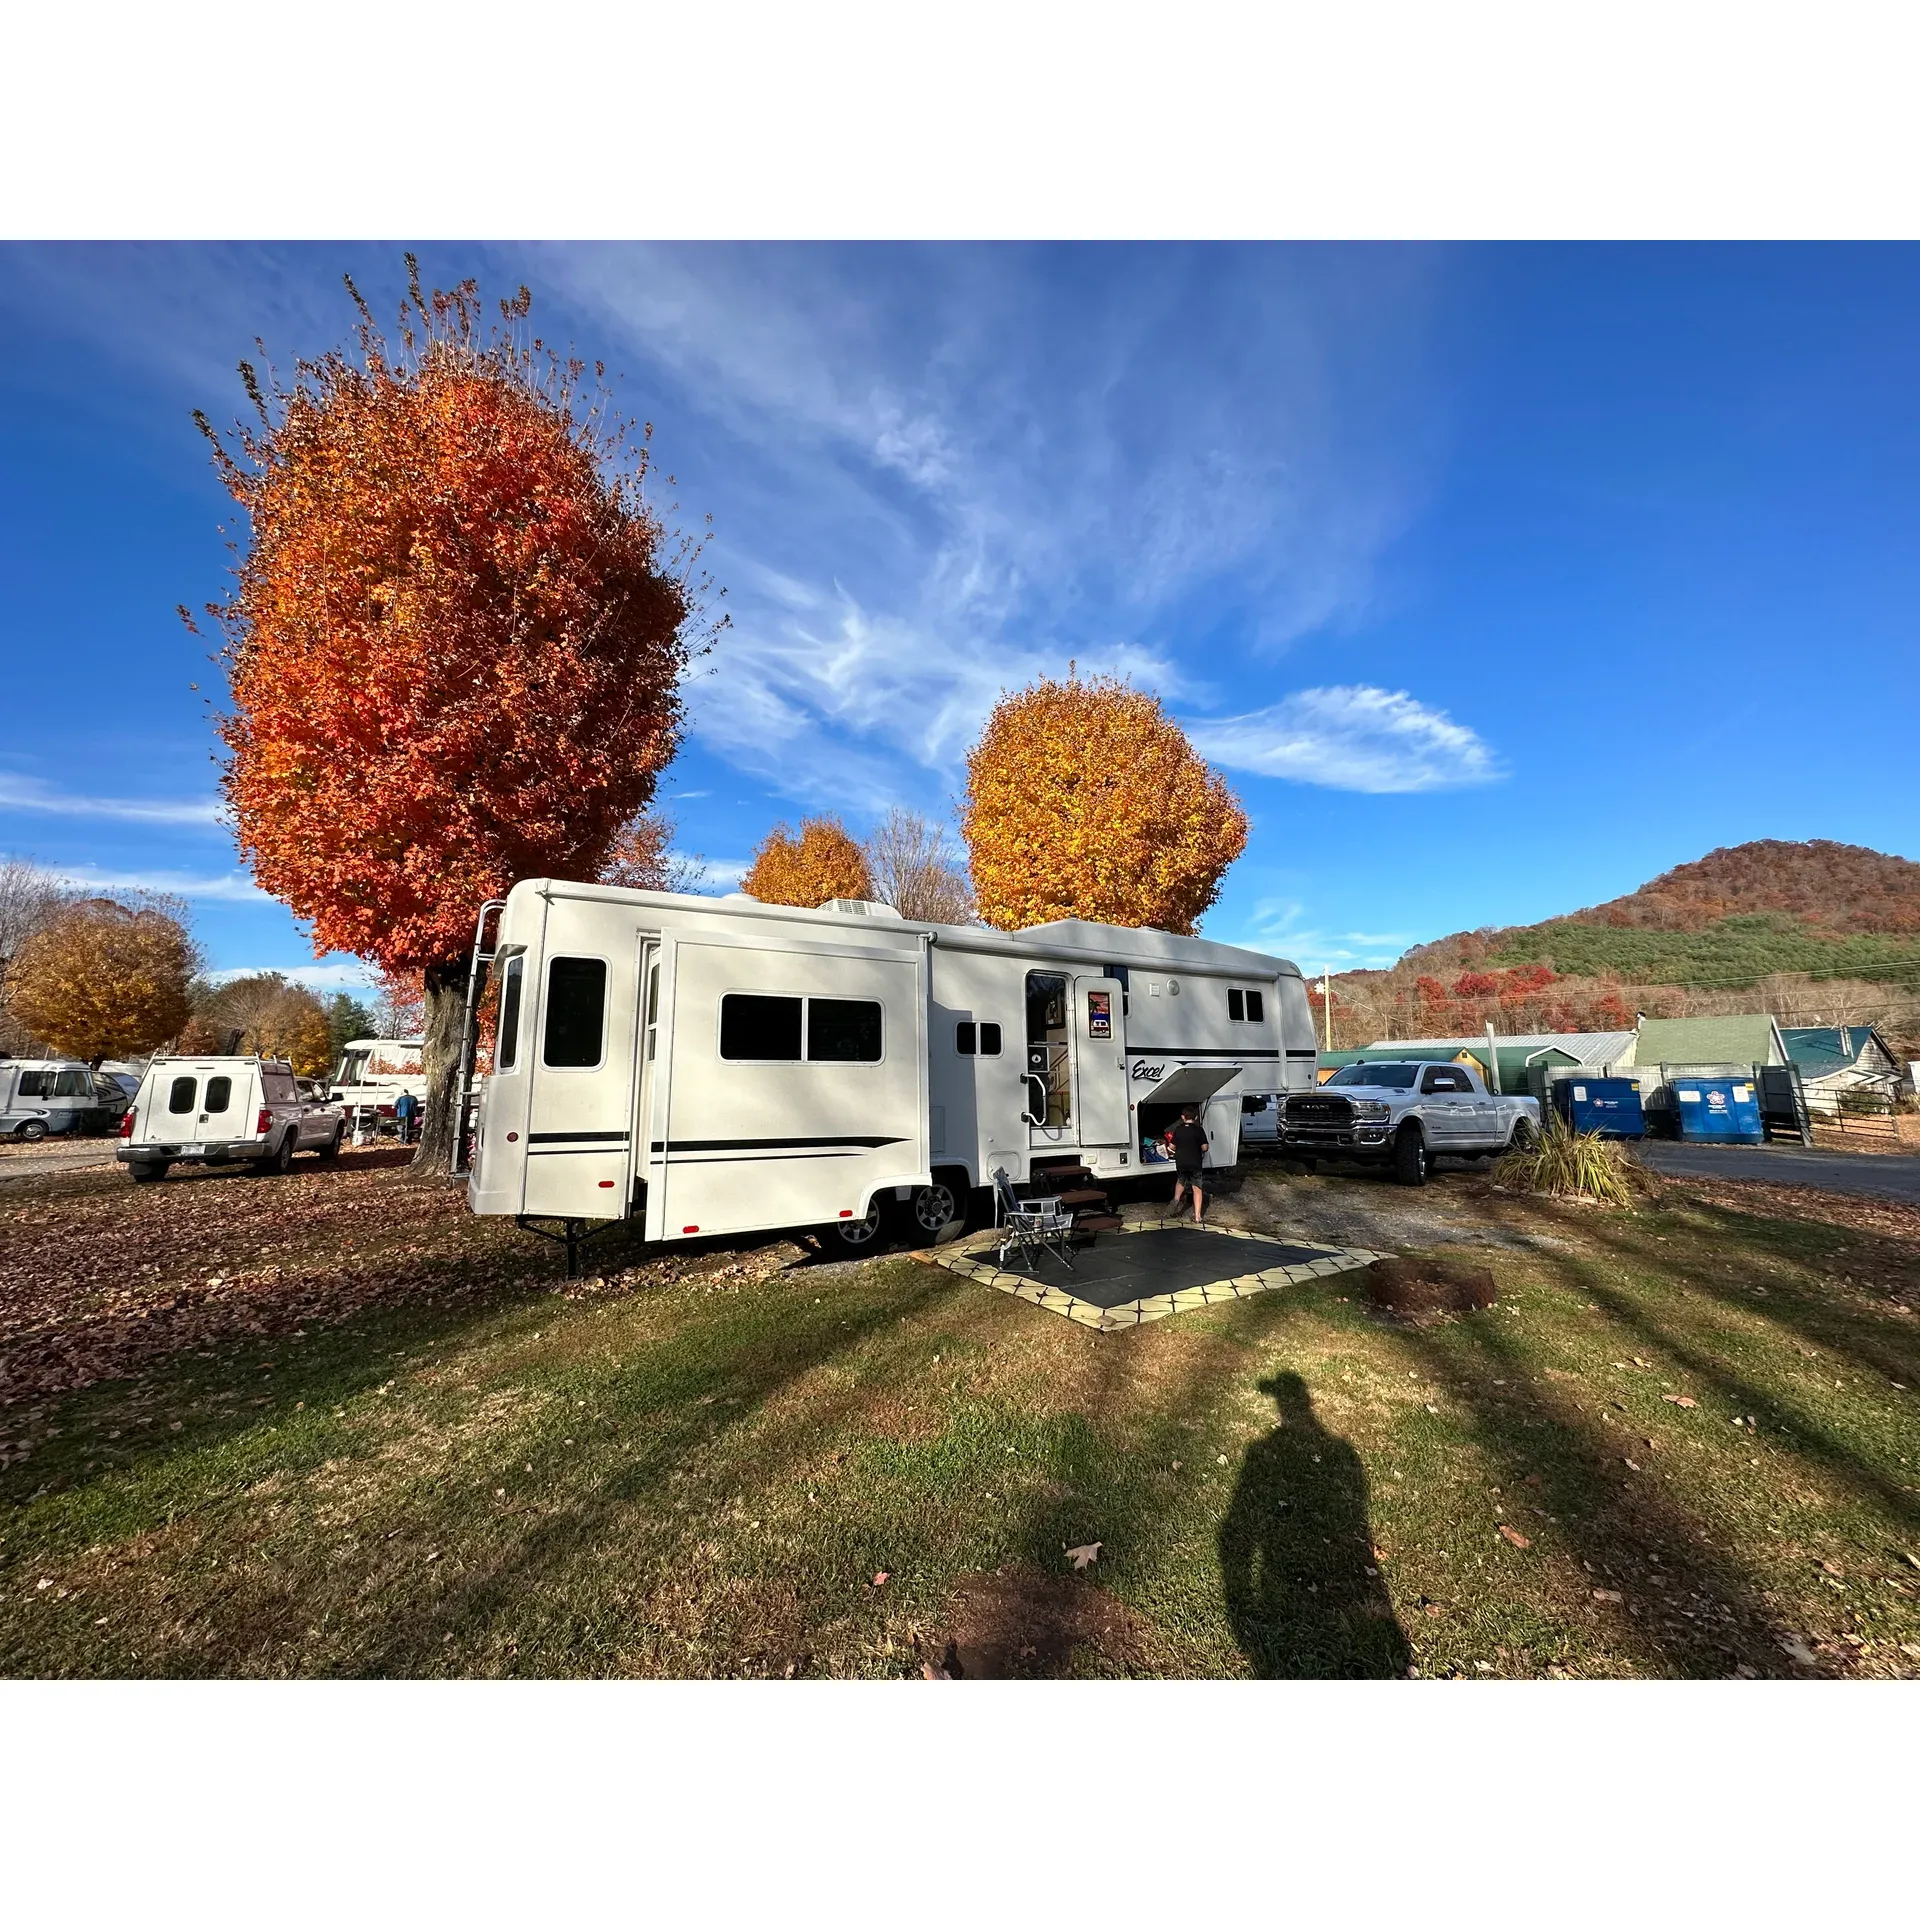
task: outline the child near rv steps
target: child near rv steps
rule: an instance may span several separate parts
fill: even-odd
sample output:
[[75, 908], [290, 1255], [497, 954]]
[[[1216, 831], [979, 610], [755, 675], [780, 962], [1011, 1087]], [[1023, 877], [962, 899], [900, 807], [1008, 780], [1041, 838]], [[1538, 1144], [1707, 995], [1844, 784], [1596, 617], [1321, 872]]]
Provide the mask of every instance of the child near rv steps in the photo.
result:
[[1202, 1218], [1205, 1180], [1204, 1157], [1210, 1140], [1200, 1123], [1197, 1106], [1189, 1104], [1182, 1107], [1179, 1121], [1165, 1135], [1175, 1159], [1176, 1179], [1174, 1198], [1168, 1212], [1168, 1218], [1180, 1211], [1184, 1194], [1190, 1189], [1195, 1223], [1199, 1224]]

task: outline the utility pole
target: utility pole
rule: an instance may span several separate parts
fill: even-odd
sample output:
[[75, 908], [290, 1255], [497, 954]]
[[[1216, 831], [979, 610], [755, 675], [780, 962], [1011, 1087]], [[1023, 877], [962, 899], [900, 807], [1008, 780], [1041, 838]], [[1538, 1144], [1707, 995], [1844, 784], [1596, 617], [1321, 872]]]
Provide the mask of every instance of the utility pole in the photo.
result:
[[1332, 1051], [1331, 1026], [1331, 981], [1330, 964], [1323, 970], [1323, 1012], [1324, 1050]]

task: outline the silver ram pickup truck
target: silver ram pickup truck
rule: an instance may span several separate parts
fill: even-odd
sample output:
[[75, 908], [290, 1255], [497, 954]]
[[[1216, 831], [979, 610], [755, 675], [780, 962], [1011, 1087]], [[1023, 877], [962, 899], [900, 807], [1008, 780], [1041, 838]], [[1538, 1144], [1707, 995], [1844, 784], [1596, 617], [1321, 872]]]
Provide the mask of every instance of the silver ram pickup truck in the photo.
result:
[[1281, 1121], [1279, 1146], [1284, 1153], [1309, 1159], [1336, 1156], [1386, 1162], [1401, 1185], [1424, 1185], [1433, 1155], [1499, 1153], [1533, 1144], [1540, 1129], [1539, 1103], [1529, 1095], [1490, 1095], [1476, 1070], [1462, 1065], [1386, 1059], [1345, 1065], [1317, 1090], [1287, 1095]]

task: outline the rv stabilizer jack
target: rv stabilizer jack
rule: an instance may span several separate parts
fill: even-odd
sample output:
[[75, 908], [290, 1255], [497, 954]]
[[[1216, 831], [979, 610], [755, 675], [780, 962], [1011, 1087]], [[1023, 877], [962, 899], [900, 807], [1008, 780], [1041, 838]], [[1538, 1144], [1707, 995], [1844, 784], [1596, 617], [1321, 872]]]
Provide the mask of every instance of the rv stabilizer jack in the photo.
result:
[[624, 1223], [619, 1220], [593, 1224], [581, 1220], [569, 1219], [557, 1222], [562, 1231], [557, 1232], [550, 1226], [543, 1226], [526, 1216], [516, 1216], [515, 1225], [525, 1231], [564, 1245], [566, 1252], [566, 1276], [569, 1282], [580, 1278], [582, 1250], [588, 1241]]

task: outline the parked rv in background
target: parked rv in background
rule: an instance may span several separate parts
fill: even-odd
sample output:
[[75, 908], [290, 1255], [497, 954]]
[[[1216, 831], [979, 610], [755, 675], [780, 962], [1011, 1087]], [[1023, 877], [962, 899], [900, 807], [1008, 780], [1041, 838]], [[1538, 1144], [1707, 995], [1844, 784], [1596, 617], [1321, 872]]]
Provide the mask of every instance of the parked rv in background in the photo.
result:
[[0, 1057], [0, 1136], [29, 1142], [63, 1134], [104, 1133], [116, 1124], [129, 1105], [130, 1096], [118, 1079], [94, 1072], [85, 1062], [71, 1059], [17, 1059]]
[[529, 879], [481, 916], [499, 915], [491, 957], [497, 1024], [494, 1060], [481, 1088], [469, 1200], [476, 1212], [589, 1223], [641, 1217], [649, 1240], [790, 1227], [827, 1227], [858, 1247], [888, 1220], [927, 1241], [957, 1221], [999, 1172], [1022, 1184], [1041, 1171], [1083, 1167], [1096, 1182], [1139, 1176], [1144, 1152], [1189, 1102], [1204, 1110], [1216, 1166], [1236, 1161], [1243, 1097], [1312, 1086], [1316, 1054], [1304, 984], [1291, 962], [1206, 940], [1070, 920], [1018, 932], [909, 922], [878, 903], [838, 900], [816, 910]]
[[358, 1136], [393, 1118], [394, 1104], [401, 1091], [410, 1089], [424, 1105], [426, 1081], [422, 1059], [423, 1042], [373, 1039], [347, 1042], [332, 1077], [330, 1098], [345, 1110], [349, 1125]]

